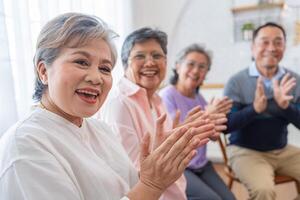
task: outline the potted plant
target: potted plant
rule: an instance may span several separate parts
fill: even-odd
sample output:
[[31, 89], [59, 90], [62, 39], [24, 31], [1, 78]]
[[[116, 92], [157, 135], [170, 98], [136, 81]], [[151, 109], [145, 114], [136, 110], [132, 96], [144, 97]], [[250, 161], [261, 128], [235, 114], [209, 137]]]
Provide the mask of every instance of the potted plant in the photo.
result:
[[243, 24], [242, 28], [243, 38], [245, 40], [251, 40], [252, 38], [252, 36], [254, 29], [255, 28], [253, 23], [249, 22], [248, 22], [244, 24]]

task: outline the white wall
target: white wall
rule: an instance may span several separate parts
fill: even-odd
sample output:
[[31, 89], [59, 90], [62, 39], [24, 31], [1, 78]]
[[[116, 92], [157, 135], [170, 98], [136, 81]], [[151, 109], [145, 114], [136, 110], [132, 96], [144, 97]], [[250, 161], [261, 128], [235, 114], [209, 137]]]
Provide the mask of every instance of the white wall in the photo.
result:
[[[234, 6], [248, 5], [257, 1], [253, 0], [251, 1], [237, 0], [233, 1], [225, 0], [227, 1], [213, 0], [208, 1], [200, 0], [153, 0], [149, 1], [145, 0], [132, 0], [133, 4], [132, 10], [133, 12], [133, 29], [139, 28], [145, 26], [158, 27], [169, 34], [169, 53], [168, 58], [169, 64], [169, 74], [174, 62], [174, 57], [178, 51], [190, 43], [197, 42], [205, 44], [207, 48], [213, 51], [213, 62], [212, 69], [208, 75], [206, 83], [226, 83], [230, 75], [247, 66], [251, 60], [250, 42], [234, 42], [233, 37], [233, 16], [230, 9]], [[282, 64], [295, 71], [299, 71], [300, 59], [300, 45], [293, 47], [292, 40], [293, 42], [294, 21], [296, 18], [296, 14], [293, 10], [289, 9], [283, 12], [282, 21], [286, 29], [288, 37], [287, 49]]]

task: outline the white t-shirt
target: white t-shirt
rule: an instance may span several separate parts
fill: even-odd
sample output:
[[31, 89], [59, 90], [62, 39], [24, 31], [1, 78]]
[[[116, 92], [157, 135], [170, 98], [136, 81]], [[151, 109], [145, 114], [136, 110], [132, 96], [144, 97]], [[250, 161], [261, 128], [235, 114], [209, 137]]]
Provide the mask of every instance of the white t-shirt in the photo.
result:
[[16, 124], [4, 134], [0, 140], [0, 200], [18, 200], [22, 199], [39, 200], [103, 200], [126, 199], [125, 195], [133, 185], [137, 183], [138, 178], [137, 173], [122, 146], [108, 127], [103, 123], [94, 119], [84, 119], [80, 128], [56, 114], [40, 108], [35, 108], [33, 112], [26, 118]]

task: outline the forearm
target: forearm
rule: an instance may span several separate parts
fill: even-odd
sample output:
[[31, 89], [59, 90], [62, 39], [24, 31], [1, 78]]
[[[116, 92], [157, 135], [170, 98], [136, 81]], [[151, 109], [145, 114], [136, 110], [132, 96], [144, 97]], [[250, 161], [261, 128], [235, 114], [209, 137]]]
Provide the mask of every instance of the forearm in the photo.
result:
[[299, 129], [300, 129], [300, 104], [296, 104], [290, 103], [290, 104], [287, 109], [283, 110], [284, 117], [288, 120], [288, 122], [292, 123], [294, 125]]
[[227, 130], [224, 132], [228, 133], [242, 128], [251, 122], [254, 117], [258, 115], [255, 111], [253, 105], [253, 104], [246, 106], [243, 108], [239, 110], [235, 107], [234, 106], [232, 110], [227, 116], [228, 119], [227, 124]]

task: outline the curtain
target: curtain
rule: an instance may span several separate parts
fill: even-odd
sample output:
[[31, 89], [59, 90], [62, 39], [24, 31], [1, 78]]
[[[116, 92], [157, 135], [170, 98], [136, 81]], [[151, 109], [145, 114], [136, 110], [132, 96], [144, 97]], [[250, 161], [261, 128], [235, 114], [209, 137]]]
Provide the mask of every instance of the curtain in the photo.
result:
[[[0, 135], [11, 125], [19, 119], [25, 116], [28, 112], [33, 104], [32, 96], [34, 87], [34, 74], [33, 59], [36, 40], [42, 26], [48, 21], [59, 14], [67, 12], [80, 12], [95, 15], [101, 18], [105, 21], [121, 36], [117, 41], [117, 47], [119, 48], [124, 35], [131, 29], [131, 0], [53, 0], [49, 1], [43, 0], [0, 0], [0, 66], [0, 76], [2, 96], [0, 99], [0, 117], [1, 121], [0, 126]], [[113, 72], [114, 82], [122, 76], [123, 72], [119, 61]]]

